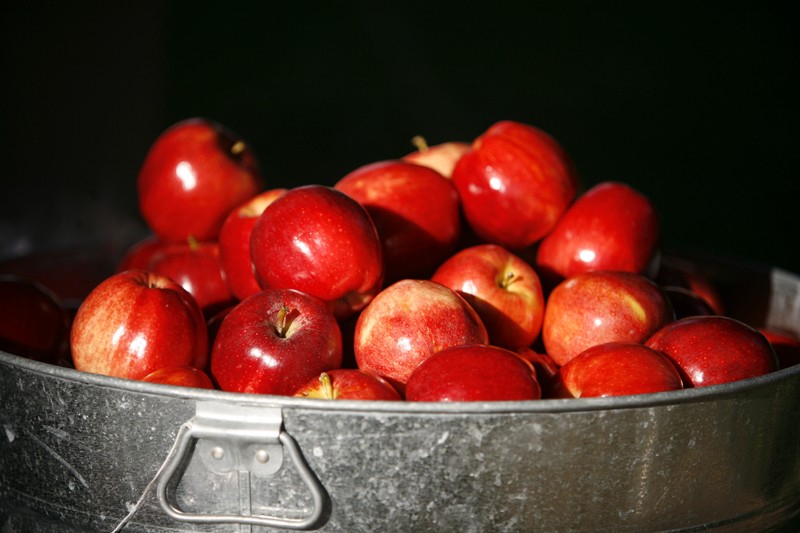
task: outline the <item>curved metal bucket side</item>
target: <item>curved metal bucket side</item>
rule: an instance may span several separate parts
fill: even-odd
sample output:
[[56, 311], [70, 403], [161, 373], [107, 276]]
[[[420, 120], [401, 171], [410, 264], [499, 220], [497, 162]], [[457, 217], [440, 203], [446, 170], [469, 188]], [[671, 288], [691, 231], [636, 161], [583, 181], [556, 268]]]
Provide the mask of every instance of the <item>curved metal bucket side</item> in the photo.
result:
[[[800, 504], [800, 428], [795, 417], [800, 395], [800, 366], [738, 383], [652, 395], [597, 399], [448, 404], [336, 401], [246, 395], [149, 384], [81, 373], [0, 353], [0, 523], [4, 530], [111, 531], [133, 508], [168, 456], [183, 424], [201, 419], [221, 404], [223, 418], [264, 413], [264, 428], [272, 428], [278, 416], [280, 429], [297, 443], [301, 458], [324, 492], [321, 504], [302, 477], [303, 465], [284, 451], [279, 471], [268, 474], [233, 463], [224, 469], [212, 459], [215, 449], [243, 450], [253, 442], [197, 432], [169, 482], [169, 502], [184, 513], [295, 518], [319, 511], [321, 531], [635, 531], [688, 530], [716, 527], [726, 531], [761, 531], [794, 517]], [[237, 523], [189, 523], [170, 519], [153, 489], [137, 509], [126, 531], [242, 531]], [[760, 310], [768, 325], [800, 325], [797, 295], [800, 278], [776, 271], [772, 285], [785, 287]]]
[[[339, 408], [299, 399], [260, 398], [255, 404], [236, 394], [182, 395], [165, 386], [137, 387], [135, 382], [122, 382], [115, 387], [36, 372], [14, 364], [3, 354], [0, 384], [3, 405], [0, 474], [0, 492], [5, 512], [12, 513], [20, 505], [31, 507], [37, 516], [75, 525], [81, 530], [110, 531], [137, 500], [164, 461], [182, 424], [194, 417], [198, 406], [222, 399], [233, 410], [246, 405], [281, 411], [284, 430], [296, 440], [304, 457], [327, 493], [331, 512], [323, 531], [419, 530], [434, 526], [463, 531], [502, 531], [549, 530], [630, 531], [684, 529], [726, 521], [744, 531], [787, 520], [796, 510], [800, 496], [800, 429], [793, 421], [800, 396], [800, 369], [790, 369], [726, 390], [687, 395], [678, 402], [654, 401], [622, 402], [615, 407], [574, 409], [592, 400], [523, 402], [493, 406], [479, 405], [437, 409], [408, 409], [404, 406], [343, 405]], [[240, 512], [239, 473], [214, 474], [194, 455], [179, 476], [180, 505], [191, 512]], [[252, 479], [251, 513], [260, 514], [289, 509], [309, 513], [310, 493], [289, 463], [278, 475]], [[167, 518], [152, 493], [133, 518], [145, 531], [156, 527], [235, 532], [235, 527], [180, 524]]]

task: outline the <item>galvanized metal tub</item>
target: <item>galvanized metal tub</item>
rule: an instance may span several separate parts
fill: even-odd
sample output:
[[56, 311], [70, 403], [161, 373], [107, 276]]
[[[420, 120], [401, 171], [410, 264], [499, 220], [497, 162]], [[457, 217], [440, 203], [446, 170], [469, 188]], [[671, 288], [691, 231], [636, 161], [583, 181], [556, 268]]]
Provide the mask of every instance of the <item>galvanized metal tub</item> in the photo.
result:
[[[129, 381], [77, 372], [0, 353], [0, 531], [111, 531], [124, 524], [124, 531], [279, 531], [289, 529], [317, 529], [328, 532], [389, 531], [686, 531], [716, 528], [721, 531], [797, 531], [800, 508], [800, 366], [733, 384], [667, 393], [616, 398], [483, 403], [428, 404], [315, 400], [207, 391]], [[753, 324], [798, 331], [800, 327], [800, 277], [780, 270], [710, 262], [706, 266], [726, 296], [731, 313]]]

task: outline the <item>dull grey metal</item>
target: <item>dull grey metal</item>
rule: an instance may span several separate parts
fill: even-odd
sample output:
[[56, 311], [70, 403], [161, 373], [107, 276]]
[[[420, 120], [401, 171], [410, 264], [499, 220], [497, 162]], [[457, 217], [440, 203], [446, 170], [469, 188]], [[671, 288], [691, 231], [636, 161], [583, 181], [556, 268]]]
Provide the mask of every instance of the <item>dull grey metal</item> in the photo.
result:
[[[167, 515], [177, 521], [202, 524], [217, 524], [234, 523], [294, 529], [310, 529], [317, 525], [322, 517], [327, 495], [317, 479], [307, 466], [294, 439], [282, 429], [281, 409], [232, 405], [228, 403], [202, 401], [197, 403], [195, 416], [176, 439], [175, 453], [169, 455], [158, 483], [157, 495], [162, 508]], [[181, 463], [192, 457], [193, 452], [200, 458], [209, 472], [217, 474], [237, 473], [241, 479], [240, 492], [247, 495], [238, 513], [226, 514], [207, 512], [188, 513], [178, 508], [167, 492], [171, 484], [177, 485]], [[250, 489], [252, 482], [249, 476], [265, 477], [275, 475], [282, 466], [284, 448], [288, 453], [300, 476], [308, 488], [313, 504], [311, 510], [302, 517], [253, 515]], [[206, 444], [192, 450], [194, 442]]]
[[[631, 397], [523, 402], [428, 404], [316, 400], [207, 391], [129, 381], [77, 372], [0, 353], [0, 531], [111, 531], [134, 510], [123, 531], [179, 531], [262, 532], [309, 526], [325, 532], [394, 531], [615, 531], [687, 531], [716, 528], [722, 531], [761, 531], [793, 521], [800, 510], [800, 427], [796, 414], [800, 399], [800, 366], [746, 381], [713, 387]], [[800, 326], [800, 277], [774, 270], [765, 278], [769, 291], [757, 306], [747, 294], [745, 313], [757, 313], [764, 324], [797, 330]]]

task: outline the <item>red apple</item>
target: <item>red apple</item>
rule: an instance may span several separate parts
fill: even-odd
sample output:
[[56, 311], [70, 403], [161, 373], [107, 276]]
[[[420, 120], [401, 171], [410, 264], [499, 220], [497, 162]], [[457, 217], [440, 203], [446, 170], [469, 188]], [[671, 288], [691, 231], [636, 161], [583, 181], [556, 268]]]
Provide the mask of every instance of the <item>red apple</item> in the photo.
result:
[[180, 244], [174, 243], [154, 253], [150, 260], [149, 271], [168, 277], [177, 282], [194, 297], [206, 317], [210, 317], [216, 312], [232, 303], [234, 299], [227, 282], [220, 258], [220, 250], [217, 242], [208, 242], [200, 243], [191, 239], [186, 243]]
[[800, 337], [793, 333], [786, 331], [762, 327], [757, 329], [769, 341], [776, 353], [778, 360], [780, 369], [786, 368], [800, 364]]
[[293, 395], [297, 397], [338, 400], [377, 400], [398, 401], [402, 399], [397, 390], [387, 381], [379, 376], [357, 369], [347, 369], [343, 368], [323, 372], [299, 388]]
[[141, 379], [141, 381], [155, 383], [187, 387], [210, 389], [215, 388], [209, 376], [203, 371], [191, 366], [184, 365], [178, 366], [165, 367], [154, 371]]
[[365, 207], [375, 225], [382, 243], [385, 268], [384, 282], [390, 284], [405, 278], [427, 278], [441, 261], [454, 251], [461, 231], [461, 215], [459, 210], [458, 195], [452, 182], [430, 168], [403, 161], [381, 161], [360, 167], [343, 177], [334, 187], [357, 201]]
[[619, 396], [671, 391], [683, 388], [683, 383], [680, 375], [674, 364], [662, 354], [638, 343], [624, 343], [612, 342], [593, 346], [584, 351], [561, 367], [557, 376], [555, 397], [568, 398]]
[[220, 124], [208, 120], [196, 118], [178, 122], [162, 133], [154, 142], [147, 153], [138, 176], [138, 195], [140, 212], [146, 223], [159, 238], [166, 241], [182, 242], [192, 237], [200, 241], [216, 240], [224, 220], [230, 211], [261, 190], [262, 182], [256, 160], [250, 148], [232, 132]]
[[619, 271], [590, 271], [569, 277], [554, 288], [546, 303], [542, 332], [542, 339], [547, 353], [560, 367], [591, 346], [608, 342], [629, 342], [642, 343], [660, 328], [673, 319], [672, 311], [666, 298], [660, 288], [653, 282], [639, 274]]
[[364, 207], [348, 195], [333, 188], [320, 185], [306, 185], [289, 190], [271, 204], [261, 215], [253, 228], [251, 238], [251, 254], [256, 274], [264, 287], [279, 289], [295, 289], [313, 295], [330, 305], [336, 317], [341, 319], [356, 313], [365, 307], [382, 287], [384, 269], [381, 242], [374, 224]]
[[654, 206], [649, 199], [627, 184], [616, 182], [603, 182], [593, 187], [578, 198], [567, 210], [552, 230], [541, 242], [538, 248], [535, 265], [538, 271], [549, 278], [563, 279], [578, 273], [593, 270], [617, 270], [643, 274], [654, 258], [659, 240], [659, 220]]
[[339, 368], [342, 361], [342, 342], [340, 329], [333, 314], [323, 301], [306, 293], [289, 289], [266, 289], [240, 302], [227, 314], [218, 330], [211, 357], [211, 374], [220, 388], [226, 391], [281, 395], [292, 395], [297, 389], [322, 372]]
[[253, 228], [263, 211], [276, 199], [285, 193], [287, 189], [277, 188], [265, 191], [255, 196], [230, 212], [222, 226], [219, 237], [220, 257], [229, 287], [234, 297], [240, 301], [262, 289], [255, 275], [250, 252], [250, 241]]
[[136, 270], [129, 270], [110, 276], [91, 291], [79, 308], [73, 323], [71, 335], [71, 348], [75, 368], [82, 371], [130, 379], [139, 379], [163, 367], [182, 365], [204, 368], [208, 358], [208, 342], [206, 324], [197, 302], [181, 285], [165, 276]]
[[458, 191], [465, 217], [479, 238], [513, 250], [526, 247], [538, 241], [550, 231], [561, 217], [576, 194], [579, 180], [567, 155], [560, 145], [548, 134], [532, 126], [510, 121], [502, 121], [493, 125], [474, 141], [470, 150], [460, 158], [453, 171], [452, 179]]
[[428, 278], [439, 263], [455, 250], [460, 234], [460, 213], [458, 196], [452, 182], [430, 168], [404, 161], [383, 161], [363, 166], [349, 173], [334, 185], [336, 189], [345, 193], [356, 200], [365, 207], [374, 223], [382, 243], [385, 266], [385, 283], [389, 284], [404, 278]]
[[755, 329], [735, 319], [723, 316], [700, 316], [680, 319], [664, 326], [646, 340], [645, 345], [668, 356], [678, 368], [687, 387], [708, 386], [740, 380], [762, 375], [778, 369], [778, 361], [774, 350], [765, 337]]
[[69, 358], [69, 336], [70, 318], [60, 299], [45, 286], [31, 279], [14, 275], [1, 275], [0, 280], [0, 350], [16, 355], [52, 364], [65, 365]]
[[426, 140], [421, 136], [416, 136], [412, 139], [412, 143], [416, 146], [417, 150], [404, 156], [403, 160], [428, 167], [438, 172], [446, 178], [451, 178], [453, 170], [458, 161], [470, 148], [470, 143], [454, 141], [447, 142], [432, 146], [428, 146]]
[[381, 291], [361, 313], [357, 321], [354, 338], [354, 351], [358, 368], [384, 377], [402, 393], [406, 382], [413, 371], [420, 363], [438, 351], [450, 346], [475, 343], [488, 344], [488, 337], [485, 327], [473, 308], [453, 290], [429, 280], [401, 280]]
[[406, 384], [405, 392], [407, 401], [512, 401], [535, 400], [541, 398], [541, 390], [536, 378], [535, 371], [531, 364], [513, 352], [496, 346], [474, 344], [449, 347], [434, 354], [421, 363], [410, 376]]
[[539, 277], [532, 267], [518, 256], [498, 245], [484, 244], [462, 250], [449, 258], [436, 270], [431, 279], [456, 291], [475, 309], [487, 329], [490, 343], [497, 346], [514, 349], [530, 346], [540, 333], [544, 312], [544, 297]]

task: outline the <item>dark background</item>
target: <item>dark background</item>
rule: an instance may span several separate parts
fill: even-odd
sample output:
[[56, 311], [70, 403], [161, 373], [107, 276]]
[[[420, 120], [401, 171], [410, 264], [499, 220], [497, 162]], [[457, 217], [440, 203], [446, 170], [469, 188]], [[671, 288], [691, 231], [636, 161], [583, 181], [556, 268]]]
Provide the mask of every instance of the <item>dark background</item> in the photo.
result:
[[136, 209], [135, 174], [150, 144], [167, 126], [186, 117], [205, 116], [226, 124], [254, 146], [270, 186], [334, 182], [361, 164], [400, 156], [412, 150], [410, 137], [422, 133], [432, 144], [452, 140], [471, 140], [500, 118], [536, 125], [556, 137], [571, 155], [586, 187], [603, 180], [624, 180], [652, 198], [661, 213], [665, 245], [690, 246], [800, 271], [798, 247], [800, 179], [800, 15], [796, 2], [613, 2], [498, 2], [477, 7], [463, 3], [295, 3], [111, 2], [9, 2], [0, 6], [2, 54], [0, 255], [7, 256], [88, 239], [131, 238], [145, 231]]

